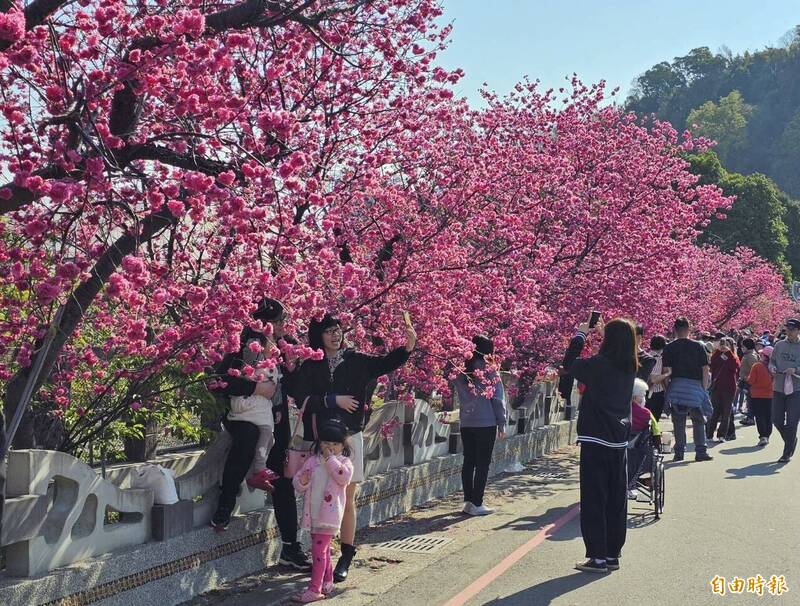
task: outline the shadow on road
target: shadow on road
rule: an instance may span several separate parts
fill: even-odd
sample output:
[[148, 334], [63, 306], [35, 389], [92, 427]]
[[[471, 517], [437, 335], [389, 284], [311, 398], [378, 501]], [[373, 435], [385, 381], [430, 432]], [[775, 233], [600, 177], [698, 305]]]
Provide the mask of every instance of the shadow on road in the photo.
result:
[[758, 451], [763, 449], [763, 447], [754, 445], [752, 446], [742, 446], [734, 448], [730, 448], [723, 450], [718, 451], [722, 454], [730, 454], [732, 455], [737, 454], [750, 453]]
[[628, 516], [627, 529], [638, 529], [650, 526], [659, 521], [655, 517], [652, 507], [650, 507], [647, 512], [636, 513]]
[[503, 598], [499, 598], [485, 603], [487, 604], [509, 606], [515, 605], [524, 606], [534, 605], [545, 606], [551, 604], [554, 599], [587, 585], [607, 575], [591, 574], [576, 572], [575, 573], [557, 578], [548, 580]]
[[[494, 528], [493, 530], [502, 530], [509, 529], [523, 531], [536, 531], [540, 530], [549, 523], [553, 522], [561, 517], [574, 507], [574, 504], [568, 506], [554, 507], [537, 516], [527, 516], [514, 519]], [[548, 533], [548, 539], [564, 540], [561, 536], [557, 536]], [[565, 529], [563, 526], [558, 532], [561, 535]], [[569, 526], [575, 524], [567, 524]]]
[[755, 464], [740, 468], [730, 468], [725, 471], [730, 475], [725, 477], [725, 479], [744, 479], [751, 476], [765, 476], [777, 474], [782, 466], [773, 462], [764, 462]]

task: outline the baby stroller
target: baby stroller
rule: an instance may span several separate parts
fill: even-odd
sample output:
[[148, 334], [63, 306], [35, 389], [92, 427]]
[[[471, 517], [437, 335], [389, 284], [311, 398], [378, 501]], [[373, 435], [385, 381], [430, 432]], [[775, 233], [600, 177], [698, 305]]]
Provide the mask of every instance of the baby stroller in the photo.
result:
[[629, 444], [628, 451], [630, 477], [636, 477], [635, 483], [629, 481], [629, 488], [643, 495], [654, 509], [655, 518], [659, 519], [664, 510], [665, 494], [665, 475], [664, 458], [660, 451], [660, 445], [649, 431], [642, 431], [634, 436]]

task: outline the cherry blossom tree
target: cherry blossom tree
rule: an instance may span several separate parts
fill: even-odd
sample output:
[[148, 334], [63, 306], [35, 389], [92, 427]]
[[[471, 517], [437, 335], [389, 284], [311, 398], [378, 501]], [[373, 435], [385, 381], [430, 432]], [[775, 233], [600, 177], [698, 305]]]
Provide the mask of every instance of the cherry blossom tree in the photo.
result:
[[[4, 0], [0, 5], [0, 108], [4, 121], [0, 158], [7, 181], [0, 188], [0, 274], [0, 369], [7, 415], [16, 409], [27, 384], [48, 416], [65, 421], [54, 445], [75, 452], [116, 419], [157, 407], [166, 392], [178, 392], [203, 379], [203, 369], [239, 347], [239, 336], [260, 296], [284, 300], [299, 334], [310, 319], [335, 310], [361, 348], [383, 350], [402, 338], [400, 310], [409, 309], [420, 336], [418, 352], [395, 378], [396, 389], [446, 389], [447, 374], [469, 355], [473, 334], [491, 333], [501, 356], [529, 377], [560, 357], [563, 340], [592, 309], [644, 319], [653, 331], [665, 328], [679, 309], [704, 326], [772, 325], [791, 308], [776, 270], [744, 249], [730, 255], [694, 245], [700, 228], [731, 204], [716, 187], [698, 185], [682, 155], [708, 145], [659, 122], [647, 129], [606, 101], [605, 87], [573, 80], [568, 90], [542, 92], [526, 81], [505, 98], [486, 92], [486, 108], [472, 109], [451, 93], [461, 74], [435, 65], [451, 29], [436, 25], [442, 9], [434, 0], [183, 1], [35, 0], [23, 8]], [[37, 444], [33, 422], [17, 437], [20, 447]], [[283, 343], [286, 352], [306, 358], [320, 353]]]

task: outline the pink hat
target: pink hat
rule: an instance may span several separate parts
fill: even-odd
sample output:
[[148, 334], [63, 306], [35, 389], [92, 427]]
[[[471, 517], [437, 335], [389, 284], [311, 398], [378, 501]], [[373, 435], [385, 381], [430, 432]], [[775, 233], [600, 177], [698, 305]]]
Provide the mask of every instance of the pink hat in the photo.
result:
[[772, 346], [766, 346], [761, 350], [760, 354], [768, 358], [772, 356], [771, 355], [774, 349]]

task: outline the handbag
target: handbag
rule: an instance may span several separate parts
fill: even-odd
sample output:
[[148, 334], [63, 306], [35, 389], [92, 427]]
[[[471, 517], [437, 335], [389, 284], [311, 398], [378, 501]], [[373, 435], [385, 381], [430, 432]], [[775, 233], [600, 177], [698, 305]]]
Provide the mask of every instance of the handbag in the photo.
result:
[[[291, 435], [284, 462], [284, 470], [283, 477], [291, 479], [298, 473], [312, 453], [312, 445], [304, 440], [298, 440], [298, 431], [303, 422], [303, 418], [309, 398], [306, 398], [300, 410], [299, 416]], [[313, 415], [312, 421], [315, 438], [317, 434], [316, 423], [316, 415]]]

